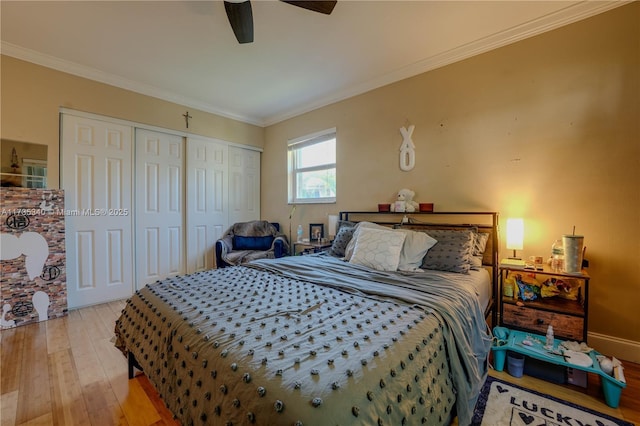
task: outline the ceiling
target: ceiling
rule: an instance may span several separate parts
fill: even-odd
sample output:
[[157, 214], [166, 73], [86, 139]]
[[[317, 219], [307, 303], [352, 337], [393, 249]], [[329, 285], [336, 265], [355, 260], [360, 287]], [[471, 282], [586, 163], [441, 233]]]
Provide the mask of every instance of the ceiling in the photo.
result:
[[583, 19], [621, 5], [626, 2], [601, 1], [373, 1], [339, 0], [332, 14], [327, 16], [273, 0], [252, 1], [255, 41], [250, 44], [238, 44], [230, 27], [221, 1], [2, 1], [0, 5], [2, 53], [38, 64], [256, 125], [266, 126], [348, 97]]

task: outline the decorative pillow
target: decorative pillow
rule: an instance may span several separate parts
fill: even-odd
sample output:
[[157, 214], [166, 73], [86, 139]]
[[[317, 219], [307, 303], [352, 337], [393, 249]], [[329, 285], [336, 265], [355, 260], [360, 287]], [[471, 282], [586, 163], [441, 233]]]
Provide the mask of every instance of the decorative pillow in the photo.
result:
[[400, 255], [406, 235], [402, 233], [389, 230], [384, 230], [368, 228], [360, 228], [358, 235], [350, 262], [356, 264], [366, 266], [377, 270], [386, 271], [393, 271], [397, 270], [400, 259]]
[[273, 236], [252, 237], [242, 236], [233, 236], [233, 250], [258, 250], [265, 251], [270, 249], [273, 243], [275, 237]]
[[368, 228], [372, 228], [384, 230], [390, 230], [390, 228], [385, 227], [369, 222], [364, 221], [356, 224], [355, 227], [352, 239], [349, 242], [345, 249], [345, 254], [344, 256], [346, 260], [350, 260], [353, 254], [354, 249], [357, 238], [359, 234], [360, 230], [366, 227]]
[[400, 257], [398, 269], [400, 271], [415, 271], [419, 269], [427, 252], [437, 243], [437, 240], [433, 238], [426, 233], [403, 229], [398, 229], [393, 232], [403, 232], [406, 236]]
[[475, 238], [473, 230], [429, 230], [427, 233], [438, 241], [427, 253], [422, 264], [422, 268], [452, 272], [463, 273], [468, 273], [471, 265], [471, 258], [473, 251]]
[[489, 234], [487, 233], [474, 232], [474, 246], [472, 255], [470, 259], [471, 263], [470, 269], [479, 270], [482, 266], [484, 254], [488, 240]]
[[403, 271], [414, 271], [419, 269], [426, 253], [437, 241], [426, 233], [403, 229], [392, 229], [384, 226], [369, 222], [360, 222], [357, 225], [352, 239], [345, 250], [345, 257], [348, 261], [352, 256], [357, 238], [361, 229], [365, 228], [382, 230], [406, 234], [405, 241], [401, 252], [398, 270]]
[[358, 224], [356, 222], [340, 220], [336, 222], [336, 235], [338, 234], [339, 230], [343, 227], [354, 227]]
[[475, 232], [474, 235], [474, 244], [473, 255], [482, 257], [486, 248], [488, 240], [489, 234], [485, 233]]
[[345, 257], [345, 250], [352, 238], [355, 230], [355, 226], [351, 226], [341, 225], [333, 241], [331, 249], [329, 250], [329, 254], [338, 257]]
[[471, 256], [470, 259], [470, 269], [475, 270], [480, 270], [482, 266], [483, 259], [482, 256]]

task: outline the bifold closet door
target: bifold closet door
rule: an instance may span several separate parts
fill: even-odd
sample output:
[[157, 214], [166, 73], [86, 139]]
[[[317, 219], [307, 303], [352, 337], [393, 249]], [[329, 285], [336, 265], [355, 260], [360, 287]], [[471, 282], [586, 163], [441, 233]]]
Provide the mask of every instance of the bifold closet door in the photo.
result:
[[182, 137], [143, 129], [136, 129], [135, 140], [135, 208], [136, 250], [135, 256], [136, 272], [136, 289], [142, 288], [146, 284], [167, 277], [185, 273], [184, 196], [184, 146]]
[[132, 208], [132, 127], [88, 118], [63, 114], [61, 138], [61, 186], [65, 191], [65, 211], [68, 307], [75, 308], [129, 297], [133, 293], [132, 234], [133, 221]]
[[227, 144], [190, 137], [187, 141], [187, 272], [190, 273], [215, 268], [215, 242], [229, 226], [228, 219], [228, 175], [227, 170], [228, 148]]

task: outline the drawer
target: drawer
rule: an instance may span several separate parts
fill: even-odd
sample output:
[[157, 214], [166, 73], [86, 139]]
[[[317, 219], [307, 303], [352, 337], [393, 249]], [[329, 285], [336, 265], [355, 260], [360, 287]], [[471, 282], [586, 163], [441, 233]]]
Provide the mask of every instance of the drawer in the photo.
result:
[[522, 307], [510, 304], [504, 304], [502, 322], [507, 327], [512, 326], [527, 330], [538, 334], [545, 335], [549, 324], [553, 326], [555, 336], [561, 338], [575, 340], [580, 342], [585, 340], [583, 334], [584, 322], [584, 318], [567, 315], [560, 313], [539, 310], [526, 307]]

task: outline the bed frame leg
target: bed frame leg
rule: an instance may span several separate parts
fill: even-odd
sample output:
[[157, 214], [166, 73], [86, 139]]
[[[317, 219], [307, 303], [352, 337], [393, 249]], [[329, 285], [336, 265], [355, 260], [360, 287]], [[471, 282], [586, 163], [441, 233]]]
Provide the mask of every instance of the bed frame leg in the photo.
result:
[[128, 378], [133, 380], [134, 376], [134, 368], [138, 368], [137, 369], [142, 371], [142, 368], [141, 368], [132, 352], [128, 351]]

